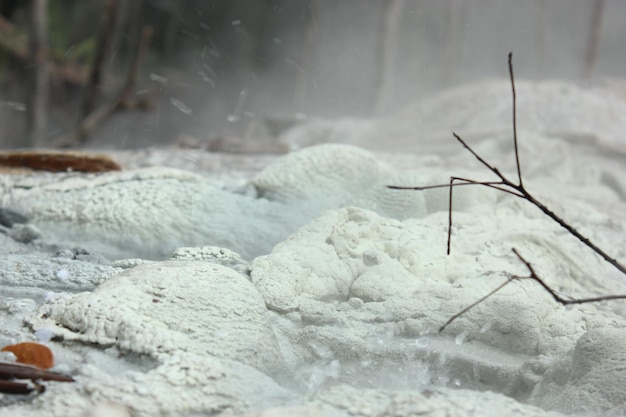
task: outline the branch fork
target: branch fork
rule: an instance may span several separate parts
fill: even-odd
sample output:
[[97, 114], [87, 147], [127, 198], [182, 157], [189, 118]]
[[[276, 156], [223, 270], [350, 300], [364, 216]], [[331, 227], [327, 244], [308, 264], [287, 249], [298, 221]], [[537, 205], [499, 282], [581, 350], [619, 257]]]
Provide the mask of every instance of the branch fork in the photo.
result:
[[[500, 179], [496, 181], [478, 181], [467, 178], [452, 176], [448, 184], [443, 184], [424, 186], [408, 187], [391, 185], [386, 188], [400, 190], [423, 190], [448, 187], [449, 193], [447, 247], [447, 254], [450, 255], [451, 247], [452, 213], [453, 203], [453, 189], [458, 186], [471, 185], [479, 185], [498, 190], [528, 201], [561, 226], [623, 274], [626, 275], [626, 267], [557, 215], [530, 193], [524, 186], [518, 148], [516, 105], [516, 94], [512, 58], [512, 53], [508, 54], [508, 64], [512, 95], [512, 104], [513, 136], [517, 175], [517, 183], [511, 180], [501, 173], [498, 168], [490, 164], [468, 145], [460, 136], [453, 132], [454, 138], [484, 166]], [[512, 248], [513, 252], [517, 257], [527, 268], [529, 272], [528, 276], [511, 275], [505, 282], [472, 304], [450, 318], [439, 330], [441, 332], [456, 319], [500, 290], [513, 281], [525, 279], [532, 279], [541, 285], [552, 297], [557, 302], [563, 305], [588, 303], [620, 299], [626, 299], [626, 295], [614, 295], [577, 299], [567, 299], [560, 296], [553, 290], [537, 275], [532, 266], [516, 249]]]

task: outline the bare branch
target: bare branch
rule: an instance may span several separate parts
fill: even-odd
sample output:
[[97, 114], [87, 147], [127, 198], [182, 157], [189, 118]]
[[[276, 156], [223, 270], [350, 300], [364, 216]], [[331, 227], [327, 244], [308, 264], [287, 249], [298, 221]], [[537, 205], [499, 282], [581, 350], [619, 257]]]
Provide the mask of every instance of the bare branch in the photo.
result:
[[519, 259], [519, 260], [525, 264], [531, 274], [525, 277], [513, 276], [509, 279], [531, 279], [537, 282], [559, 303], [563, 305], [578, 304], [596, 302], [619, 299], [626, 299], [626, 295], [611, 295], [577, 299], [567, 299], [560, 296], [553, 290], [537, 275], [532, 266], [526, 259], [521, 256], [522, 255], [514, 247], [512, 250]]
[[[453, 136], [483, 165], [500, 178], [500, 181], [479, 181], [458, 177], [451, 177], [449, 184], [435, 185], [416, 187], [387, 186], [387, 188], [402, 190], [422, 190], [449, 187], [448, 234], [447, 253], [450, 255], [452, 219], [452, 191], [454, 187], [464, 185], [480, 185], [506, 192], [529, 202], [539, 209], [580, 241], [599, 255], [607, 262], [621, 272], [626, 275], [626, 267], [612, 257], [552, 211], [548, 207], [533, 196], [524, 186], [522, 177], [517, 135], [516, 108], [516, 96], [512, 58], [512, 53], [508, 53], [508, 60], [513, 106], [513, 133], [514, 149], [518, 180], [517, 184], [508, 179], [494, 166], [490, 164], [469, 146], [460, 136], [453, 132]], [[504, 283], [448, 320], [438, 331], [442, 331], [457, 318], [485, 300], [501, 289], [513, 280], [532, 279], [539, 283], [556, 301], [564, 305], [587, 303], [620, 299], [626, 299], [626, 295], [614, 295], [577, 299], [567, 299], [560, 296], [545, 283], [535, 272], [531, 264], [519, 254], [517, 250], [513, 249], [514, 254], [528, 267], [531, 275], [524, 277], [512, 276]]]
[[453, 136], [461, 143], [463, 147], [471, 153], [480, 162], [499, 177], [500, 177], [503, 183], [508, 182], [499, 171], [498, 169], [488, 163], [479, 155], [468, 145], [466, 143], [460, 136], [453, 132]]
[[[464, 186], [471, 185], [481, 185], [486, 187], [495, 189], [503, 192], [511, 194], [518, 197], [523, 197], [523, 195], [516, 191], [504, 188], [498, 186], [504, 184], [500, 181], [481, 181], [473, 180], [465, 178], [457, 177], [453, 177], [457, 180], [462, 180], [463, 182], [454, 183], [454, 187]], [[415, 190], [419, 191], [432, 189], [443, 188], [450, 188], [449, 182], [445, 184], [440, 184], [425, 186], [400, 186], [390, 185], [386, 186], [386, 188], [398, 190]]]
[[139, 35], [140, 37], [136, 52], [130, 65], [125, 83], [116, 99], [111, 103], [106, 104], [93, 111], [80, 122], [75, 132], [67, 136], [61, 137], [55, 141], [55, 147], [63, 147], [74, 146], [78, 143], [84, 143], [89, 133], [107, 118], [117, 111], [125, 109], [136, 108], [144, 109], [151, 107], [148, 102], [140, 99], [132, 100], [131, 97], [136, 82], [140, 64], [144, 56], [153, 34], [153, 28], [150, 26], [145, 26]]
[[510, 283], [516, 280], [531, 279], [540, 284], [543, 289], [551, 295], [554, 300], [563, 305], [580, 304], [598, 302], [621, 299], [626, 299], [626, 295], [610, 295], [586, 298], [574, 299], [564, 298], [546, 284], [544, 280], [539, 277], [530, 263], [521, 255], [517, 249], [513, 248], [512, 251], [527, 268], [529, 272], [529, 276], [524, 276], [512, 275], [503, 283], [478, 300], [454, 315], [443, 325], [438, 329], [441, 333], [444, 329], [458, 318], [496, 293]]
[[438, 331], [442, 332], [445, 328], [459, 317], [467, 312], [490, 297], [503, 288], [511, 282], [512, 282], [512, 278], [509, 279], [481, 298], [462, 310], [451, 317], [445, 324], [440, 327]]
[[[512, 62], [512, 54], [509, 54], [509, 65], [513, 98], [513, 128], [514, 148], [517, 170], [519, 178], [519, 183], [515, 184], [500, 172], [496, 167], [491, 165], [476, 152], [459, 136], [455, 133], [452, 134], [463, 146], [467, 150], [481, 163], [501, 179], [500, 183], [474, 181], [465, 179], [464, 182], [472, 184], [481, 185], [507, 192], [521, 198], [526, 200], [537, 207], [545, 214], [565, 229], [572, 235], [603, 258], [607, 262], [626, 275], [626, 267], [599, 247], [591, 242], [590, 239], [583, 235], [576, 229], [567, 223], [544, 204], [534, 197], [524, 186], [522, 180], [517, 141], [516, 108], [515, 101], [514, 76]], [[438, 186], [406, 188], [395, 186], [388, 186], [388, 188], [397, 189], [410, 189], [421, 190], [431, 188], [437, 188]], [[446, 185], [449, 187], [464, 185], [464, 184], [450, 184]]]
[[514, 78], [514, 74], [512, 60], [512, 52], [510, 52], [508, 56], [508, 64], [512, 95], [512, 110], [513, 130], [513, 134], [514, 146], [519, 187], [523, 188], [523, 181], [521, 171], [521, 167], [519, 157], [518, 143], [517, 134], [517, 128], [516, 105], [516, 94]]
[[80, 115], [83, 119], [93, 112], [101, 87], [102, 78], [105, 71], [106, 58], [109, 52], [112, 36], [113, 38], [113, 30], [118, 10], [118, 0], [107, 0], [102, 18], [101, 28], [98, 34], [94, 59], [91, 68], [88, 85], [86, 87]]

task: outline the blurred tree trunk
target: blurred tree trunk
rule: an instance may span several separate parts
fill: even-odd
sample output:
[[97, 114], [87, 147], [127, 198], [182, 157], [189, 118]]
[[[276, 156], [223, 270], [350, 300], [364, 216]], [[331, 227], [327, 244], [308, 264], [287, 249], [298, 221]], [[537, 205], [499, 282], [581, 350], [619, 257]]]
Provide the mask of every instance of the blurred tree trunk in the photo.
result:
[[0, 14], [10, 20], [12, 16], [17, 8], [19, 4], [19, 0], [0, 0]]
[[30, 146], [40, 147], [45, 145], [46, 139], [48, 117], [49, 87], [48, 62], [48, 31], [47, 18], [48, 0], [31, 0], [31, 25], [30, 48], [30, 58], [32, 67], [30, 104], [28, 111], [30, 138]]
[[111, 46], [118, 8], [118, 0], [107, 0], [102, 20], [101, 27], [98, 33], [94, 59], [91, 68], [88, 85], [87, 85], [81, 110], [81, 120], [88, 116], [94, 110], [101, 86], [105, 64], [105, 60], [108, 55]]

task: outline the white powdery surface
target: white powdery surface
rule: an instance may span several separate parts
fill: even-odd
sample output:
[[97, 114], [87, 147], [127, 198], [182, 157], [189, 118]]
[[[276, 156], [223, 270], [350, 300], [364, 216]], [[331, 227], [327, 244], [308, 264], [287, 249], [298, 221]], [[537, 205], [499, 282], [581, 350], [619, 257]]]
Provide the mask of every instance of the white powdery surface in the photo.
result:
[[[222, 183], [197, 173], [158, 168], [95, 175], [75, 174], [2, 178], [2, 203], [29, 214], [43, 237], [29, 244], [7, 244], [0, 262], [3, 289], [10, 287], [12, 297], [0, 298], [0, 342], [6, 344], [35, 339], [34, 329], [51, 335], [57, 370], [75, 375], [74, 384], [48, 382], [46, 394], [19, 401], [1, 398], [0, 416], [84, 416], [89, 411], [137, 416], [322, 416], [326, 417], [492, 416], [626, 415], [626, 348], [626, 303], [618, 301], [562, 307], [531, 279], [513, 283], [457, 319], [441, 334], [436, 330], [454, 314], [494, 289], [512, 274], [525, 275], [528, 270], [510, 251], [517, 247], [547, 284], [564, 295], [578, 298], [626, 292], [625, 277], [535, 208], [514, 197], [475, 187], [456, 189], [451, 256], [446, 256], [447, 189], [420, 192], [388, 190], [386, 184], [421, 185], [447, 181], [454, 174], [472, 178], [490, 178], [462, 148], [453, 155], [374, 154], [353, 146], [325, 144], [283, 157], [244, 183]], [[626, 260], [626, 169], [613, 132], [621, 125], [608, 115], [596, 129], [583, 113], [570, 130], [581, 129], [578, 138], [530, 124], [519, 136], [525, 185], [550, 207], [622, 263]], [[470, 88], [453, 93], [432, 116], [433, 125], [445, 127], [446, 111], [453, 118], [452, 126], [485, 130], [476, 149], [514, 179], [511, 139], [469, 97], [479, 93]], [[95, 256], [55, 258], [37, 250], [77, 245], [89, 248]], [[565, 89], [564, 97], [590, 110], [597, 93]], [[415, 131], [411, 141], [433, 140], [409, 125], [416, 120], [409, 113], [397, 125], [399, 131]], [[561, 90], [529, 84], [542, 99]], [[597, 105], [606, 110], [619, 106], [612, 97]], [[98, 260], [97, 254], [117, 255], [111, 265]], [[392, 141], [396, 137], [390, 127], [379, 139]], [[561, 127], [573, 122], [566, 116], [555, 119]], [[56, 292], [41, 302], [42, 290]], [[600, 143], [600, 149], [589, 156], [587, 150]]]
[[[611, 311], [609, 305], [562, 308], [531, 280], [512, 285], [454, 322], [442, 335], [435, 331], [447, 318], [506, 279], [506, 272], [523, 274], [527, 271], [509, 252], [513, 245], [529, 258], [549, 284], [575, 296], [626, 291], [625, 283], [612, 279], [601, 261], [582, 249], [573, 260], [566, 252], [577, 249], [575, 242], [561, 243], [565, 237], [530, 209], [512, 213], [510, 201], [499, 202], [490, 219], [468, 213], [457, 216], [458, 229], [453, 242], [459, 253], [445, 257], [446, 212], [436, 213], [421, 219], [393, 220], [363, 209], [349, 208], [331, 211], [297, 231], [266, 256], [255, 259], [250, 266], [252, 282], [234, 270], [215, 263], [220, 254], [209, 248], [179, 251], [176, 260], [139, 265], [110, 278], [92, 292], [67, 295], [39, 307], [27, 320], [33, 329], [46, 328], [71, 347], [77, 343], [99, 347], [118, 357], [112, 370], [90, 356], [73, 364], [78, 373], [74, 384], [49, 384], [49, 392], [27, 405], [7, 406], [0, 415], [38, 415], [43, 408], [49, 416], [73, 415], [102, 403], [122, 404], [139, 416], [172, 415], [205, 415], [225, 410], [230, 415], [246, 410], [300, 403], [299, 412], [325, 416], [436, 415], [444, 410], [457, 416], [500, 415], [541, 416], [552, 410], [564, 412], [622, 412], [625, 403], [622, 341], [626, 335], [624, 315]], [[285, 415], [282, 407], [264, 415]], [[225, 264], [237, 258], [226, 253]]]
[[[214, 182], [193, 173], [168, 168], [148, 168], [134, 171], [113, 172], [97, 176], [69, 175], [55, 180], [26, 178], [18, 181], [11, 192], [5, 198], [5, 204], [18, 209], [31, 217], [44, 234], [44, 240], [50, 236], [64, 241], [66, 245], [73, 244], [115, 259], [141, 257], [149, 259], [168, 258], [177, 247], [210, 244], [231, 248], [246, 257], [256, 256], [259, 252], [258, 238], [263, 235], [268, 242], [276, 242], [289, 231], [281, 219], [286, 207], [240, 193], [227, 191], [218, 186]], [[245, 230], [246, 234], [234, 237], [232, 230]], [[266, 221], [275, 225], [274, 229], [266, 227]]]
[[[166, 259], [178, 247], [210, 245], [229, 248], [248, 260], [270, 251], [272, 247], [308, 221], [327, 210], [352, 205], [370, 209], [394, 218], [423, 215], [432, 210], [421, 193], [401, 193], [385, 188], [387, 184], [413, 184], [416, 180], [415, 175], [405, 174], [377, 160], [372, 153], [353, 146], [331, 144], [307, 149], [284, 157], [258, 174], [245, 185], [219, 185], [213, 180], [184, 171], [168, 168], [153, 168], [93, 175], [62, 175], [56, 178], [17, 178], [3, 195], [5, 204], [27, 214], [42, 231], [44, 242], [51, 238], [117, 259], [140, 257], [150, 259]], [[440, 202], [438, 209], [445, 205], [442, 193], [433, 193], [440, 197], [430, 200]], [[460, 200], [473, 192], [458, 192]]]
[[[445, 257], [446, 213], [440, 213], [418, 220], [398, 221], [380, 217], [370, 212], [351, 208], [331, 212], [308, 225], [277, 246], [271, 255], [258, 258], [251, 265], [253, 281], [271, 309], [284, 312], [288, 318], [299, 325], [288, 333], [296, 357], [324, 363], [331, 368], [335, 359], [337, 368], [312, 385], [324, 386], [328, 379], [357, 385], [413, 389], [440, 385], [499, 392], [526, 402], [562, 411], [604, 410], [625, 405], [626, 396], [621, 388], [626, 381], [626, 374], [617, 363], [626, 359], [626, 354], [620, 341], [626, 336], [624, 315], [590, 305], [568, 308], [556, 304], [538, 284], [529, 280], [511, 285], [461, 317], [440, 334], [436, 331], [448, 318], [504, 281], [508, 273], [524, 275], [528, 272], [510, 251], [513, 246], [534, 262], [538, 273], [553, 287], [576, 297], [626, 292], [623, 281], [611, 280], [610, 273], [599, 260], [546, 224], [541, 216], [531, 212], [511, 213], [499, 204], [490, 218], [457, 215], [458, 233], [452, 243], [456, 253]], [[600, 349], [602, 353], [590, 354], [584, 351]]]
[[[94, 344], [113, 352], [119, 352], [119, 363], [112, 368], [99, 369], [88, 362], [75, 364], [78, 368], [77, 383], [54, 387], [53, 402], [41, 397], [25, 410], [37, 414], [44, 406], [48, 416], [66, 416], [75, 407], [86, 409], [102, 402], [113, 402], [137, 409], [137, 415], [151, 416], [188, 411], [216, 412], [226, 409], [241, 409], [251, 405], [275, 404], [287, 401], [293, 396], [268, 377], [284, 370], [284, 364], [262, 298], [246, 278], [232, 269], [213, 263], [178, 260], [146, 264], [129, 269], [109, 279], [94, 291], [64, 296], [42, 306], [27, 320], [33, 330], [45, 329], [68, 343]], [[132, 363], [142, 357], [143, 370], [125, 370], [124, 362]]]
[[[34, 329], [48, 328], [64, 339], [115, 346], [126, 351], [155, 357], [180, 350], [201, 354], [207, 353], [239, 361], [267, 372], [281, 368], [281, 363], [263, 300], [245, 277], [230, 268], [206, 262], [167, 261], [138, 266], [120, 273], [106, 281], [94, 291], [70, 296], [42, 306], [30, 323]], [[249, 335], [248, 341], [241, 339], [242, 334]]]

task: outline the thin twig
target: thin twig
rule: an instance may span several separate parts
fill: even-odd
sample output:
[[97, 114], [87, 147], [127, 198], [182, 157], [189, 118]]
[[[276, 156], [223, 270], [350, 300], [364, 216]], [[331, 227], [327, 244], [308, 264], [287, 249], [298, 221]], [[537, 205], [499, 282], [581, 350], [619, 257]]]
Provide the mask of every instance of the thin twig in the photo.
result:
[[[523, 196], [512, 190], [507, 189], [496, 186], [498, 185], [502, 185], [502, 181], [480, 181], [459, 177], [451, 177], [465, 182], [455, 183], [455, 187], [467, 185], [481, 185], [514, 195], [519, 197]], [[449, 188], [449, 184], [435, 184], [437, 185], [421, 186], [395, 186], [391, 185], [386, 187], [390, 189], [403, 190], [415, 190], [419, 191], [432, 189], [443, 188]]]
[[519, 157], [517, 131], [516, 102], [516, 92], [514, 78], [514, 74], [512, 62], [512, 51], [508, 55], [508, 64], [511, 87], [512, 95], [512, 109], [513, 131], [514, 146], [519, 186], [523, 188], [523, 181], [521, 171], [521, 167]]
[[521, 255], [517, 249], [513, 248], [512, 251], [527, 268], [529, 272], [529, 276], [524, 276], [512, 275], [503, 283], [478, 300], [454, 315], [443, 325], [439, 328], [439, 332], [442, 332], [445, 328], [459, 317], [467, 312], [490, 297], [510, 283], [516, 280], [530, 279], [535, 281], [541, 285], [543, 289], [549, 293], [555, 301], [563, 305], [580, 304], [597, 302], [620, 299], [626, 299], [626, 295], [612, 295], [575, 299], [564, 298], [546, 284], [544, 280], [538, 276], [531, 264]]
[[[516, 96], [512, 58], [512, 53], [508, 54], [508, 62], [513, 104], [513, 133], [514, 149], [518, 180], [517, 185], [500, 172], [498, 168], [490, 164], [469, 146], [460, 136], [453, 132], [453, 135], [461, 144], [469, 152], [483, 165], [498, 177], [501, 181], [477, 181], [465, 178], [451, 176], [450, 183], [417, 187], [386, 186], [391, 189], [406, 190], [422, 190], [449, 187], [448, 232], [447, 253], [450, 254], [452, 221], [452, 191], [454, 187], [464, 185], [480, 185], [506, 192], [529, 202], [539, 209], [580, 241], [599, 255], [607, 262], [621, 272], [626, 275], [626, 267], [613, 258], [570, 225], [533, 196], [524, 186], [522, 177], [517, 136], [516, 105]], [[612, 295], [578, 299], [566, 299], [561, 297], [546, 284], [535, 272], [531, 264], [522, 257], [517, 250], [513, 249], [514, 254], [529, 268], [530, 275], [526, 277], [512, 276], [504, 283], [480, 299], [453, 316], [439, 329], [440, 332], [456, 319], [497, 292], [513, 280], [526, 279], [532, 279], [536, 281], [558, 302], [564, 305], [588, 303], [602, 301], [620, 299], [626, 299], [626, 295]]]
[[[452, 176], [450, 180], [449, 186], [449, 198], [448, 221], [447, 253], [449, 256], [451, 252], [451, 236], [452, 224], [453, 200], [452, 193], [453, 187], [458, 185], [467, 184], [481, 185], [501, 191], [514, 195], [518, 197], [522, 197], [523, 196], [513, 191], [497, 186], [503, 184], [503, 182], [480, 182], [465, 178]], [[456, 184], [453, 182], [458, 181]]]
[[563, 305], [580, 304], [619, 299], [626, 299], [626, 295], [611, 295], [577, 299], [567, 299], [560, 296], [553, 290], [537, 275], [532, 266], [514, 247], [512, 250], [519, 260], [525, 264], [531, 275], [523, 277], [517, 276], [511, 276], [511, 280], [531, 279], [537, 282], [559, 303]]
[[390, 189], [403, 190], [416, 190], [420, 191], [429, 189], [444, 188], [444, 187], [449, 189], [448, 225], [447, 236], [447, 255], [451, 253], [452, 209], [452, 193], [453, 187], [468, 185], [480, 185], [500, 191], [511, 194], [517, 197], [525, 197], [514, 190], [499, 187], [504, 184], [502, 181], [478, 181], [460, 177], [450, 177], [450, 181], [449, 184], [440, 184], [428, 186], [407, 187], [401, 186], [386, 186]]
[[[572, 235], [603, 258], [607, 262], [626, 275], [626, 267], [614, 258], [609, 255], [602, 249], [590, 241], [590, 239], [583, 235], [575, 228], [567, 223], [544, 204], [534, 197], [524, 186], [522, 181], [517, 142], [516, 109], [516, 100], [513, 77], [512, 54], [509, 54], [509, 72], [511, 79], [511, 83], [513, 94], [513, 136], [515, 148], [514, 150], [516, 161], [517, 172], [519, 177], [519, 183], [514, 183], [501, 173], [498, 168], [490, 164], [485, 160], [466, 143], [460, 136], [453, 132], [453, 136], [461, 143], [463, 147], [473, 155], [478, 161], [498, 177], [502, 180], [498, 182], [487, 182], [473, 181], [465, 179], [464, 181], [469, 183], [486, 186], [504, 191], [526, 200], [537, 207], [545, 214], [565, 229]], [[387, 188], [398, 189], [428, 189], [425, 187], [411, 187], [389, 186]], [[457, 178], [452, 176], [450, 184], [440, 185], [452, 188], [462, 184], [453, 184], [452, 178]], [[449, 224], [448, 235], [451, 236], [451, 224]], [[438, 185], [427, 187], [437, 189]], [[450, 249], [448, 245], [448, 253], [450, 253]]]
[[481, 298], [473, 303], [454, 315], [444, 324], [440, 327], [438, 331], [442, 332], [445, 328], [459, 317], [467, 312], [493, 295], [511, 282], [513, 278], [511, 276], [509, 279]]

